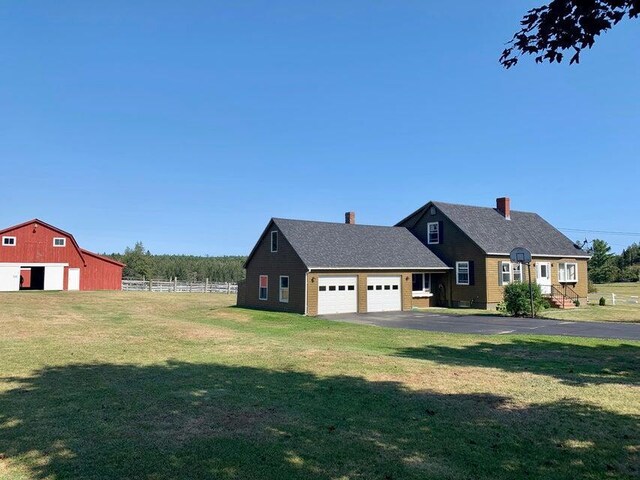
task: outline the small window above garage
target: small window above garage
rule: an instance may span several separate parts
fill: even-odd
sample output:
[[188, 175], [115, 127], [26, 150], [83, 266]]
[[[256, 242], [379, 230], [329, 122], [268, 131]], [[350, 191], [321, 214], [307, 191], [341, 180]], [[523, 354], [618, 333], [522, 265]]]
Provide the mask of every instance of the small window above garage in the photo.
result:
[[54, 237], [53, 240], [53, 246], [56, 247], [65, 247], [66, 245], [66, 238], [62, 237]]
[[16, 244], [16, 237], [14, 236], [3, 236], [2, 239], [2, 245], [5, 246], [15, 246]]

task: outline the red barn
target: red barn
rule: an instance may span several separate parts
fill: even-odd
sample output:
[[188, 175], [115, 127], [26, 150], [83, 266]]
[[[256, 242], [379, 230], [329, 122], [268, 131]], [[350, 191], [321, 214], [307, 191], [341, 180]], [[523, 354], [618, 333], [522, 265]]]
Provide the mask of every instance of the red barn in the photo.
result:
[[35, 219], [0, 231], [0, 291], [35, 290], [120, 290], [124, 264], [80, 248], [72, 235], [40, 220]]

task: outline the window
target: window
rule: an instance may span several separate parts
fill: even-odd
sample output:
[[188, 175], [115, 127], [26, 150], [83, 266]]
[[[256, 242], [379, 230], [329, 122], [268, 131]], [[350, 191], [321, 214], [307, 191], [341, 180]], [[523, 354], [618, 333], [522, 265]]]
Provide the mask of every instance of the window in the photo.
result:
[[462, 261], [460, 262], [456, 262], [456, 285], [470, 285], [470, 276], [469, 261]]
[[339, 287], [338, 285], [338, 290], [340, 291], [344, 291], [346, 290], [346, 286], [344, 285], [340, 285]]
[[521, 263], [513, 263], [512, 266], [512, 280], [514, 283], [517, 282], [523, 282], [523, 278], [522, 265]]
[[271, 234], [271, 252], [277, 252], [278, 250], [278, 232], [276, 231], [272, 231]]
[[499, 285], [507, 285], [511, 283], [519, 282], [523, 282], [524, 280], [522, 265], [521, 263], [500, 262], [499, 267]]
[[16, 244], [16, 237], [12, 236], [3, 236], [2, 239], [2, 245], [5, 246], [15, 246]]
[[348, 291], [353, 291], [355, 290], [355, 286], [353, 285], [349, 285], [348, 287]]
[[511, 283], [511, 263], [509, 262], [500, 262], [500, 285], [507, 285]]
[[320, 289], [318, 290], [323, 292], [327, 290], [326, 286], [321, 286], [318, 288]]
[[367, 290], [374, 290], [374, 286], [372, 285], [368, 285], [367, 288]]
[[559, 282], [564, 283], [576, 283], [578, 279], [577, 267], [577, 263], [562, 262], [558, 264], [559, 271], [558, 272], [558, 276]]
[[336, 291], [336, 286], [329, 286], [329, 291]]
[[267, 300], [268, 298], [268, 276], [266, 275], [260, 275], [259, 280], [259, 300]]
[[431, 274], [427, 273], [414, 273], [412, 276], [412, 291], [415, 293], [430, 293]]
[[427, 224], [428, 236], [428, 244], [436, 244], [440, 243], [440, 226], [439, 222], [430, 222]]
[[62, 247], [66, 246], [66, 238], [62, 237], [55, 237], [53, 240], [53, 246], [56, 247]]
[[289, 277], [287, 276], [280, 276], [279, 295], [279, 301], [284, 303], [288, 303], [289, 301]]
[[433, 205], [430, 209], [430, 215], [432, 215], [432, 216], [436, 214], [436, 209]]

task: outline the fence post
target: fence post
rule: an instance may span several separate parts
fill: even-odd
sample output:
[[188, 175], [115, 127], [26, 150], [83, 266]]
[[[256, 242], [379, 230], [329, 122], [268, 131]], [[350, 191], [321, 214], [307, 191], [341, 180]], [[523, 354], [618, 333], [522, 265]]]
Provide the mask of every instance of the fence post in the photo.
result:
[[615, 293], [610, 294], [612, 295], [612, 305], [615, 306], [616, 304], [616, 298]]
[[152, 281], [150, 278], [149, 283], [149, 290], [151, 293], [152, 289]]
[[205, 280], [205, 293], [208, 293], [209, 287], [209, 281], [208, 276]]
[[227, 294], [230, 294], [231, 292], [230, 284], [229, 282], [225, 282], [227, 283]]

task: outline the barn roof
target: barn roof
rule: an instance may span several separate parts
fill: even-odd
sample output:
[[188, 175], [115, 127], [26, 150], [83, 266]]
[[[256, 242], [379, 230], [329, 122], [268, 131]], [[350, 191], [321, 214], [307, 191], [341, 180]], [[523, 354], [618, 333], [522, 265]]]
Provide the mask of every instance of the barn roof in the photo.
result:
[[88, 255], [113, 264], [124, 267], [125, 264], [82, 248], [80, 248], [73, 235], [61, 229], [36, 218], [29, 221], [0, 230], [0, 235], [32, 224], [37, 224], [54, 231], [69, 238], [80, 256], [84, 264], [86, 265], [84, 255]]
[[83, 262], [86, 265], [82, 249], [80, 248], [73, 235], [61, 229], [36, 218], [32, 219], [32, 220], [0, 230], [0, 235], [22, 227], [27, 226], [31, 224], [35, 224], [43, 226], [56, 232], [69, 238], [77, 251]]
[[308, 269], [449, 269], [449, 267], [427, 248], [406, 228], [297, 220], [276, 218], [271, 221], [277, 226]]

